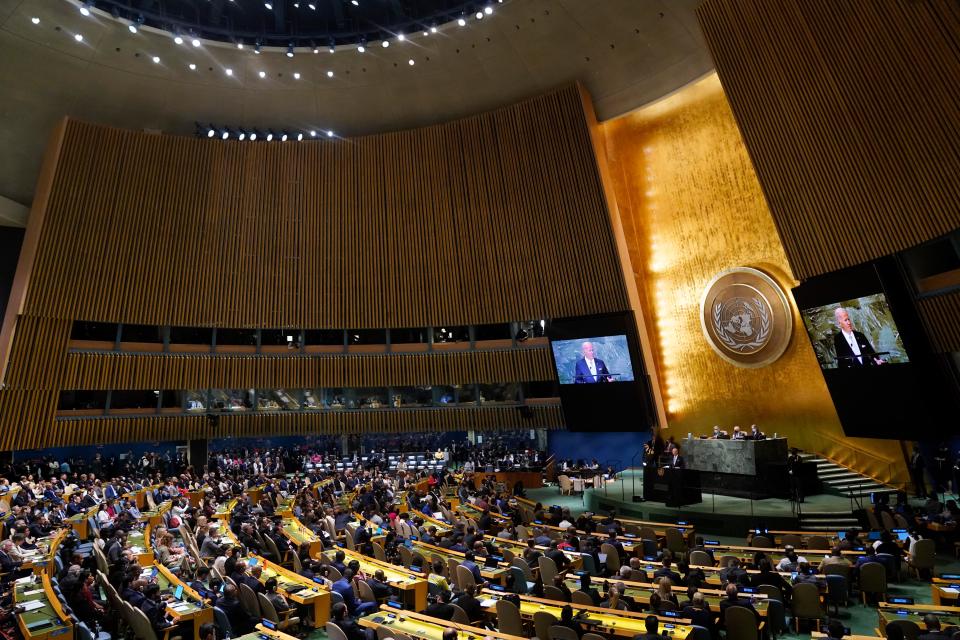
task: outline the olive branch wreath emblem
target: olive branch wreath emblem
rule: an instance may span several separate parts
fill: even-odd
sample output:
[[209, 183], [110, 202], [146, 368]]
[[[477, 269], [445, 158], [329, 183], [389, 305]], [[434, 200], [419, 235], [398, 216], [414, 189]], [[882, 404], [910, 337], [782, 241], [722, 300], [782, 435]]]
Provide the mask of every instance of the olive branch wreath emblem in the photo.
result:
[[728, 335], [721, 321], [722, 303], [718, 302], [713, 306], [713, 327], [716, 336], [729, 350], [741, 353], [749, 349], [761, 348], [769, 336], [771, 328], [771, 321], [770, 312], [761, 300], [755, 298], [750, 301], [751, 309], [755, 309], [760, 319], [760, 326], [755, 339], [749, 342], [737, 343], [732, 336]]

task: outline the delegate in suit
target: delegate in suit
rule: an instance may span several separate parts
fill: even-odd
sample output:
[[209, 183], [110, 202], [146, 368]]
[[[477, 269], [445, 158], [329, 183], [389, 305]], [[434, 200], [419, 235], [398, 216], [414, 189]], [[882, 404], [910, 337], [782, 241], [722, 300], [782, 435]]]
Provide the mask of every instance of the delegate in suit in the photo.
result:
[[846, 308], [839, 307], [834, 312], [836, 322], [840, 331], [834, 334], [834, 342], [836, 353], [837, 364], [839, 368], [848, 368], [884, 364], [883, 360], [876, 356], [876, 352], [866, 337], [861, 332], [855, 331]]
[[594, 357], [594, 345], [590, 342], [583, 342], [581, 349], [581, 358], [576, 361], [574, 381], [577, 384], [604, 382], [612, 382], [614, 377], [610, 376], [604, 361]]

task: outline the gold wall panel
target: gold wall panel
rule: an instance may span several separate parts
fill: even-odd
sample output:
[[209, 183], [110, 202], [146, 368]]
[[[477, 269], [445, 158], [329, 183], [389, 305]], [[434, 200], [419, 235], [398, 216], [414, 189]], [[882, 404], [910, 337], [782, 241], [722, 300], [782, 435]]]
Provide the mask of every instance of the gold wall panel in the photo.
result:
[[705, 0], [697, 11], [702, 30], [745, 140], [795, 275], [801, 279], [861, 263], [920, 244], [960, 228], [960, 51], [960, 4], [951, 0]]
[[669, 432], [678, 437], [709, 432], [714, 424], [747, 427], [754, 422], [769, 434], [785, 434], [793, 445], [823, 454], [887, 482], [900, 483], [907, 479], [899, 442], [845, 437], [794, 304], [794, 333], [783, 356], [770, 366], [754, 369], [737, 368], [721, 359], [709, 346], [701, 331], [699, 302], [705, 287], [718, 272], [737, 266], [752, 266], [767, 272], [787, 290], [796, 284], [737, 126], [716, 75], [712, 75], [659, 102], [603, 124], [607, 158], [648, 327], [652, 327], [655, 359], [668, 416]]
[[919, 309], [934, 347], [938, 352], [960, 352], [960, 290], [949, 293], [920, 299], [918, 303]]

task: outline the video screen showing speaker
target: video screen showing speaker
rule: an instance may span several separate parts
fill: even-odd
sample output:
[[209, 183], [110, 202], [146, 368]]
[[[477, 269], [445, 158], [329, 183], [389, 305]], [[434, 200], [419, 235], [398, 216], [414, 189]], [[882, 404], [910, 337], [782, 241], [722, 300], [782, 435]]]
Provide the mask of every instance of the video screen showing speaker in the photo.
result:
[[896, 259], [886, 258], [808, 280], [792, 291], [845, 434], [849, 436], [906, 439], [933, 438], [957, 409], [956, 389], [950, 380], [949, 365], [942, 355], [933, 352], [914, 305], [913, 295]]
[[640, 353], [635, 321], [631, 312], [573, 318], [555, 319], [551, 322], [548, 332], [567, 428], [574, 431], [643, 431], [652, 426], [653, 414], [649, 383]]
[[580, 339], [552, 341], [551, 346], [560, 385], [573, 384], [615, 383], [634, 381], [632, 362], [627, 339], [625, 335], [613, 336], [590, 336]]
[[869, 295], [802, 310], [803, 323], [822, 369], [850, 368], [859, 370], [864, 367], [909, 363], [909, 358], [884, 293]]

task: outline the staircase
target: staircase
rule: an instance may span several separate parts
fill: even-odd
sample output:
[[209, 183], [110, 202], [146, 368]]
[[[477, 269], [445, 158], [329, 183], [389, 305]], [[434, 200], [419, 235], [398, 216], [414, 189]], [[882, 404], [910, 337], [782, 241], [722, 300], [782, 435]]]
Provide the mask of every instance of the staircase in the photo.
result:
[[[896, 490], [838, 464], [810, 453], [804, 453], [800, 456], [807, 462], [815, 462], [817, 466], [817, 474], [822, 484], [824, 493], [829, 493], [859, 500], [862, 506], [869, 507], [869, 494], [874, 493], [894, 494]], [[803, 509], [800, 520], [800, 529], [814, 531], [836, 531], [862, 526], [852, 512], [857, 506], [853, 505], [849, 511], [839, 512], [835, 511], [829, 512]]]

